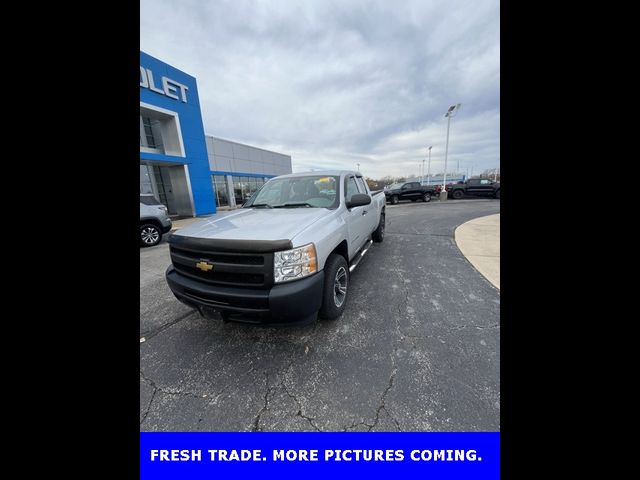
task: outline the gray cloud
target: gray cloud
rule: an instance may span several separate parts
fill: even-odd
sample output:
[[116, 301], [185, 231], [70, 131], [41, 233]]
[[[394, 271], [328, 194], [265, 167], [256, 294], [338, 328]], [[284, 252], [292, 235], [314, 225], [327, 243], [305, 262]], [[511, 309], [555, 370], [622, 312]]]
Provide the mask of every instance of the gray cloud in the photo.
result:
[[449, 171], [459, 160], [461, 171], [474, 166], [474, 172], [498, 166], [500, 157], [499, 138], [500, 31], [498, 1], [325, 1], [232, 1], [142, 0], [141, 5], [141, 49], [197, 77], [205, 128], [209, 134], [292, 154], [294, 171], [334, 167], [353, 168], [360, 162], [363, 173], [372, 177], [418, 173], [418, 163], [426, 156], [426, 147], [432, 144], [432, 171], [443, 170], [446, 130], [444, 114], [449, 105], [460, 102], [464, 106], [452, 122], [449, 150]]

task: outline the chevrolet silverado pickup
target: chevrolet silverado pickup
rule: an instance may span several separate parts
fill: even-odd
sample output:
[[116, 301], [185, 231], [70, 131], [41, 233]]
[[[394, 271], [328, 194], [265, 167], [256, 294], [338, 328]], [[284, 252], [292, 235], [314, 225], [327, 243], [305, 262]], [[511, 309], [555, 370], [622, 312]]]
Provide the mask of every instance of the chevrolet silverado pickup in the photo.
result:
[[371, 192], [360, 173], [349, 171], [324, 171], [284, 175], [269, 180], [239, 209], [218, 214], [178, 230], [169, 240], [171, 263], [166, 272], [167, 283], [178, 300], [199, 311], [202, 316], [232, 321], [273, 325], [310, 322], [319, 317], [332, 320], [342, 316], [348, 298], [350, 275], [374, 241], [383, 242], [385, 227], [385, 196], [380, 192]]
[[398, 183], [390, 185], [384, 192], [387, 200], [392, 204], [396, 204], [402, 200], [410, 200], [413, 202], [420, 200], [425, 202], [429, 202], [435, 193], [435, 187], [429, 185], [427, 186], [423, 185], [419, 182], [406, 182], [404, 183]]
[[454, 199], [462, 199], [465, 195], [476, 196], [490, 196], [499, 199], [500, 197], [500, 182], [495, 182], [488, 179], [469, 179], [469, 180], [455, 184], [447, 185], [448, 195]]

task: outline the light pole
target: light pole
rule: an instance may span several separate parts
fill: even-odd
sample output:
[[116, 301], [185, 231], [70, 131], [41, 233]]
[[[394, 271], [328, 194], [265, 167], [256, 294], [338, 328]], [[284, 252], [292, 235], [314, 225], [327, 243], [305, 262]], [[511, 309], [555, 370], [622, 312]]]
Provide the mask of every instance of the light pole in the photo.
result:
[[429, 155], [428, 160], [427, 171], [427, 175], [428, 185], [430, 185], [430, 168], [431, 156], [431, 152], [432, 146], [429, 146], [428, 149]]
[[494, 175], [494, 182], [497, 182], [497, 176], [499, 169], [498, 167], [496, 170], [495, 168]]
[[446, 112], [445, 116], [448, 120], [447, 129], [446, 143], [445, 152], [445, 161], [443, 181], [443, 185], [440, 194], [440, 200], [447, 200], [446, 181], [447, 169], [448, 149], [450, 126], [450, 122], [451, 118], [455, 115], [461, 105], [460, 103], [449, 107], [448, 111]]
[[359, 173], [360, 171], [360, 163], [357, 163], [358, 171]]

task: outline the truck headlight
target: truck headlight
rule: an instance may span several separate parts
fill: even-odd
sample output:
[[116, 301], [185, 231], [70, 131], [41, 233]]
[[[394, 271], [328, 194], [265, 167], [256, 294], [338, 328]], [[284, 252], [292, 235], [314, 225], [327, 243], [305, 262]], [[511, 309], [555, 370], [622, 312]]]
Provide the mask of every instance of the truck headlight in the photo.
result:
[[315, 245], [311, 243], [291, 250], [276, 252], [274, 254], [274, 283], [280, 283], [303, 278], [317, 272], [317, 259]]

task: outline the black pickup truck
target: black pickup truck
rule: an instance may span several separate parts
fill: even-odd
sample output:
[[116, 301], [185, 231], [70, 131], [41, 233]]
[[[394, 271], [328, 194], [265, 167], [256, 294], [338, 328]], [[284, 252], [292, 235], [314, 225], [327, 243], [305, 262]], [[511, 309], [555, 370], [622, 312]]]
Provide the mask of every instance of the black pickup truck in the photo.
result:
[[405, 182], [390, 185], [384, 192], [388, 203], [395, 204], [402, 200], [410, 200], [413, 202], [420, 200], [425, 202], [429, 202], [432, 196], [436, 194], [435, 186], [425, 186], [420, 184], [420, 182]]
[[484, 178], [482, 179], [470, 179], [462, 183], [447, 185], [448, 196], [454, 199], [462, 199], [465, 195], [476, 196], [488, 196], [500, 199], [500, 182], [495, 182]]

